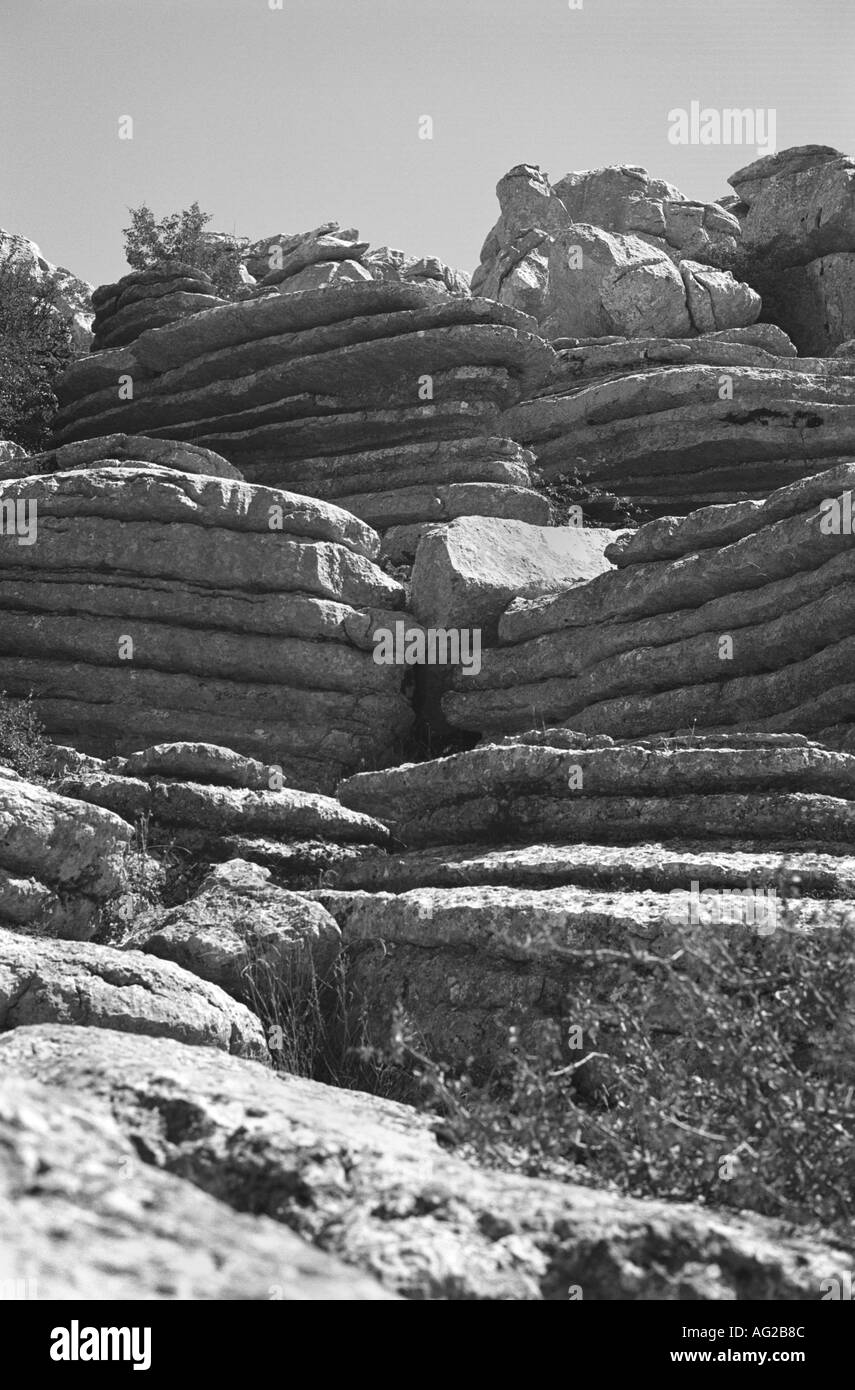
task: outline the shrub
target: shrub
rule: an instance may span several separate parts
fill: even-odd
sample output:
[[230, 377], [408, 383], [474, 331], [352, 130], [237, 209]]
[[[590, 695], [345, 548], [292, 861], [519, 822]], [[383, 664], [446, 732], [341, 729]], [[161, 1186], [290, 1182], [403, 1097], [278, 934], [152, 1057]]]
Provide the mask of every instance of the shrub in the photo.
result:
[[21, 775], [31, 780], [41, 780], [51, 745], [46, 737], [41, 723], [31, 702], [12, 699], [0, 691], [0, 764], [10, 767]]
[[124, 230], [126, 260], [133, 270], [144, 270], [166, 259], [176, 259], [187, 263], [205, 272], [212, 278], [219, 294], [225, 298], [233, 298], [243, 283], [240, 276], [241, 246], [238, 240], [223, 234], [215, 236], [204, 231], [212, 216], [202, 212], [197, 201], [189, 209], [167, 215], [158, 222], [147, 205], [129, 209], [132, 224]]
[[48, 273], [39, 280], [9, 252], [0, 261], [0, 437], [10, 439], [30, 450], [38, 451], [46, 446], [51, 422], [58, 408], [54, 384], [75, 355], [70, 327], [57, 311], [59, 287], [56, 277]]
[[[855, 937], [851, 924], [827, 924], [809, 932], [783, 927], [772, 937], [707, 932], [702, 942], [686, 933], [679, 950], [666, 959], [626, 951], [578, 951], [579, 977], [566, 1003], [565, 1020], [546, 1025], [534, 1046], [523, 1047], [514, 1028], [491, 1076], [473, 1082], [472, 1066], [451, 1072], [429, 1056], [400, 1018], [384, 1053], [387, 1066], [409, 1071], [424, 1106], [441, 1116], [444, 1139], [489, 1163], [531, 1175], [567, 1178], [639, 1196], [692, 1201], [834, 1228], [840, 1237], [850, 1236], [855, 1204], [851, 1157], [855, 1134], [855, 1066], [852, 1062]], [[568, 1029], [581, 1027], [585, 1047], [568, 1051]]]

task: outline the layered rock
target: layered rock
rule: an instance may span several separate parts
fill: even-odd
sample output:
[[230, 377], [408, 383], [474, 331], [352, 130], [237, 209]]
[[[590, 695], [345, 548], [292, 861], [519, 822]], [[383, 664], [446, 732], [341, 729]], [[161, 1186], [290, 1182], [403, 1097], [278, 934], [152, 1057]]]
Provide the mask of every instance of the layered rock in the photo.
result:
[[95, 313], [93, 324], [94, 337], [90, 350], [94, 352], [131, 343], [145, 330], [176, 321], [224, 302], [216, 293], [216, 287], [208, 274], [197, 267], [174, 259], [165, 259], [146, 269], [132, 271], [115, 283], [100, 286], [91, 294]]
[[[515, 735], [461, 754], [347, 779], [339, 790], [344, 803], [385, 820], [402, 851], [339, 868], [313, 896], [337, 919], [352, 967], [350, 977], [379, 1033], [391, 1025], [399, 1000], [428, 1053], [489, 1074], [504, 1054], [510, 1029], [525, 1048], [537, 1049], [544, 1029], [557, 1027], [564, 1035], [580, 983], [594, 1001], [600, 1049], [621, 1051], [619, 1004], [627, 979], [655, 964], [681, 959], [688, 932], [702, 947], [711, 933], [822, 932], [855, 922], [855, 759], [795, 735], [723, 735], [623, 742], [559, 727]], [[692, 1026], [679, 1008], [679, 992], [663, 984], [650, 1043], [657, 1048], [682, 1047]], [[843, 1011], [836, 1025], [840, 1044], [852, 1045], [852, 1016]], [[822, 1066], [834, 1067], [837, 1043], [823, 1054]], [[596, 1066], [580, 1078], [596, 1087]]]
[[0, 768], [0, 927], [25, 934], [86, 940], [96, 931], [106, 908], [122, 895], [127, 886], [127, 858], [133, 838], [132, 829], [116, 814], [60, 795], [32, 783], [5, 768]]
[[785, 329], [803, 354], [826, 354], [855, 333], [855, 161], [829, 146], [794, 147], [758, 160], [734, 174], [729, 181], [737, 196], [732, 210], [741, 220], [744, 275], [763, 297], [763, 317]]
[[855, 452], [855, 376], [851, 357], [798, 358], [785, 334], [771, 325], [708, 335], [690, 341], [655, 339], [579, 342], [559, 350], [560, 365], [539, 395], [508, 410], [501, 427], [535, 451], [538, 471], [547, 479], [560, 481], [597, 519], [609, 522], [687, 512], [698, 507], [766, 496], [771, 489], [805, 476]]
[[682, 336], [752, 324], [760, 309], [760, 296], [728, 271], [741, 234], [737, 218], [717, 204], [702, 204], [683, 199], [678, 190], [635, 167], [621, 166], [570, 174], [553, 186], [537, 166], [521, 165], [511, 170], [496, 187], [502, 215], [481, 249], [481, 263], [472, 278], [473, 292], [488, 295], [534, 316], [546, 337], [596, 337], [604, 334]]
[[843, 464], [776, 491], [763, 502], [740, 502], [652, 522], [608, 550], [619, 568], [559, 595], [514, 603], [499, 621], [500, 647], [485, 653], [480, 674], [455, 679], [456, 690], [444, 698], [444, 709], [452, 725], [481, 732], [529, 728], [533, 722], [564, 723], [579, 732], [629, 738], [691, 729], [760, 732], [788, 731], [845, 737], [852, 721], [852, 577], [851, 504], [855, 465]]
[[[117, 432], [195, 443], [222, 454], [251, 480], [336, 499], [380, 528], [448, 519], [471, 511], [547, 524], [549, 505], [532, 490], [528, 455], [511, 442], [494, 437], [499, 412], [547, 378], [555, 359], [528, 317], [495, 302], [452, 294], [422, 277], [354, 283], [342, 279], [315, 289], [294, 289], [294, 282], [323, 264], [319, 261], [296, 270], [290, 257], [310, 254], [300, 247], [284, 254], [276, 283], [259, 287], [264, 293], [143, 332], [128, 346], [97, 353], [71, 368], [58, 386], [62, 407], [55, 424], [57, 445]], [[133, 399], [124, 399], [117, 386], [133, 381]]]
[[243, 262], [251, 277], [264, 288], [273, 285], [282, 292], [293, 292], [348, 280], [365, 280], [425, 282], [435, 290], [465, 297], [470, 294], [468, 277], [434, 257], [415, 257], [395, 248], [385, 247], [370, 249], [368, 242], [360, 241], [357, 229], [342, 229], [338, 222], [332, 221], [310, 231], [294, 235], [281, 233], [250, 244], [243, 253]]
[[0, 505], [36, 520], [29, 537], [11, 532], [0, 538], [0, 686], [11, 695], [33, 695], [46, 728], [83, 751], [96, 754], [128, 753], [166, 739], [218, 743], [281, 768], [286, 786], [329, 790], [343, 770], [390, 760], [412, 721], [410, 705], [402, 693], [404, 670], [373, 661], [373, 631], [390, 626], [405, 604], [404, 589], [372, 563], [379, 549], [378, 535], [356, 518], [323, 502], [251, 484], [126, 460], [6, 481], [0, 485]]

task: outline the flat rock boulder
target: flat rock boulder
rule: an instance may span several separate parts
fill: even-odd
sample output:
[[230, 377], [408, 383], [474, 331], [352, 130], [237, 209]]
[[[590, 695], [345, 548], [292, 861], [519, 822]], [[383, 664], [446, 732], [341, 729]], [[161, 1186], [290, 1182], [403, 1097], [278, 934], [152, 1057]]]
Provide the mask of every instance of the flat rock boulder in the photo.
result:
[[432, 527], [419, 542], [412, 575], [412, 607], [415, 615], [425, 626], [447, 628], [481, 628], [487, 638], [495, 636], [499, 617], [512, 598], [545, 593], [586, 581], [611, 567], [604, 550], [618, 539], [618, 532], [590, 528], [533, 526], [526, 522], [484, 517], [461, 517], [448, 525]]
[[4, 468], [2, 476], [11, 478], [89, 468], [93, 464], [109, 461], [110, 467], [120, 463], [133, 467], [141, 463], [149, 463], [186, 473], [241, 480], [242, 474], [224, 458], [212, 451], [190, 443], [118, 433], [61, 446], [33, 455], [26, 462], [26, 472], [23, 459], [16, 462], [14, 472], [11, 467]]
[[229, 786], [254, 790], [270, 790], [273, 781], [271, 769], [258, 761], [238, 754], [229, 749], [210, 744], [181, 742], [156, 745], [132, 754], [121, 760], [117, 770], [124, 776], [144, 779], [149, 777]]
[[384, 843], [389, 834], [379, 821], [350, 810], [333, 797], [286, 788], [263, 791], [185, 781], [148, 780], [104, 771], [62, 779], [58, 785], [62, 792], [97, 806], [104, 806], [133, 822], [140, 816], [148, 816], [162, 825], [188, 826], [219, 834], [253, 834], [288, 837], [324, 836], [332, 840]]
[[[240, 1213], [181, 1178], [144, 1161], [103, 1102], [93, 1102], [82, 1089], [71, 1092], [33, 1080], [20, 1080], [5, 1068], [0, 1076], [0, 1144], [5, 1158], [0, 1175], [0, 1287], [23, 1287], [26, 1298], [44, 1301], [252, 1300], [256, 1301], [387, 1300], [395, 1297], [376, 1281], [315, 1248], [269, 1217]], [[86, 1038], [95, 1030], [72, 1030]]]
[[41, 941], [0, 929], [0, 1032], [35, 1023], [80, 1024], [92, 1030], [105, 1029], [176, 1038], [185, 1043], [267, 1061], [267, 1045], [257, 1016], [220, 989], [170, 962], [136, 951], [124, 951], [89, 943]]
[[325, 978], [340, 951], [340, 932], [333, 918], [317, 903], [270, 883], [270, 869], [237, 858], [213, 868], [194, 896], [180, 906], [150, 916], [136, 927], [124, 945], [174, 963], [251, 1005], [260, 997], [294, 1000], [299, 993], [308, 996], [316, 982]]
[[[166, 1040], [84, 1029], [32, 1027], [0, 1039], [0, 1066], [27, 1081], [34, 1076], [69, 1099], [85, 1094], [89, 1104], [109, 1108], [120, 1135], [147, 1156], [152, 1177], [177, 1175], [223, 1204], [281, 1223], [281, 1227], [349, 1263], [357, 1291], [367, 1276], [409, 1299], [567, 1300], [569, 1285], [580, 1285], [586, 1300], [646, 1297], [782, 1300], [814, 1297], [828, 1271], [846, 1267], [844, 1255], [819, 1236], [808, 1239], [773, 1221], [749, 1216], [712, 1214], [703, 1207], [626, 1198], [591, 1188], [480, 1170], [441, 1148], [427, 1119], [405, 1105], [287, 1075], [275, 1077], [259, 1065]], [[248, 1251], [234, 1227], [224, 1226], [234, 1244], [222, 1283]]]

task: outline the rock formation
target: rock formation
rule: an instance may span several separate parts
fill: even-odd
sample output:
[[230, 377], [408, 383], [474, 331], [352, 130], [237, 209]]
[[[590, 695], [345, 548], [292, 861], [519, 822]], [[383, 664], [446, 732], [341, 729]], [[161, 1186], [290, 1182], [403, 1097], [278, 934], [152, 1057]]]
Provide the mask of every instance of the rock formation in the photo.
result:
[[175, 260], [163, 260], [152, 268], [133, 271], [113, 284], [100, 286], [91, 294], [95, 314], [93, 322], [94, 337], [90, 351], [98, 352], [106, 348], [123, 346], [133, 341], [145, 330], [179, 320], [222, 303], [209, 276], [203, 271], [191, 265]]
[[782, 484], [811, 474], [855, 451], [855, 366], [851, 357], [805, 358], [796, 356], [791, 341], [773, 325], [757, 325], [691, 339], [645, 338], [579, 342], [561, 349], [551, 378], [534, 397], [507, 410], [500, 427], [534, 451], [538, 473], [550, 480], [562, 479], [587, 514], [611, 525], [745, 499], [761, 499]]
[[728, 181], [737, 195], [730, 210], [741, 221], [743, 273], [763, 299], [763, 318], [784, 328], [803, 354], [825, 354], [855, 335], [855, 161], [829, 146], [810, 145], [788, 149], [760, 159], [736, 172]]
[[[127, 345], [98, 352], [72, 367], [58, 386], [63, 407], [56, 421], [57, 445], [117, 432], [194, 442], [222, 454], [250, 480], [334, 500], [380, 529], [478, 513], [547, 524], [551, 515], [547, 500], [531, 489], [530, 456], [512, 442], [495, 437], [498, 413], [547, 378], [555, 357], [526, 316], [492, 301], [452, 295], [422, 277], [354, 283], [339, 279], [322, 289], [295, 290], [294, 283], [323, 262], [297, 269], [286, 255], [276, 281], [261, 296], [223, 305], [161, 327], [145, 329]], [[119, 388], [130, 381], [134, 390], [127, 400]], [[137, 314], [133, 303], [120, 314]]]
[[851, 622], [848, 616], [852, 530], [845, 513], [855, 478], [855, 465], [843, 464], [773, 492], [766, 501], [734, 503], [649, 523], [607, 551], [620, 567], [561, 594], [514, 602], [499, 621], [500, 647], [485, 653], [480, 674], [455, 678], [456, 689], [443, 702], [450, 723], [480, 732], [529, 728], [535, 720], [566, 724], [579, 732], [627, 738], [689, 730], [797, 732], [846, 738], [851, 727]]
[[678, 337], [751, 324], [760, 312], [760, 298], [748, 285], [735, 280], [727, 267], [734, 259], [740, 235], [738, 219], [717, 204], [699, 204], [684, 199], [678, 190], [637, 167], [621, 166], [569, 174], [553, 186], [537, 166], [518, 165], [496, 187], [502, 215], [483, 245], [480, 264], [472, 278], [472, 293], [488, 295], [534, 316], [546, 338], [596, 337], [604, 335]]
[[[344, 770], [392, 759], [413, 718], [402, 688], [405, 671], [373, 661], [373, 631], [392, 624], [405, 605], [404, 589], [374, 564], [380, 541], [370, 527], [334, 506], [274, 489], [126, 458], [113, 464], [109, 457], [64, 470], [0, 482], [0, 505], [16, 515], [38, 509], [32, 537], [6, 532], [0, 539], [0, 598], [5, 612], [0, 637], [0, 689], [21, 697], [33, 692], [45, 727], [88, 752], [106, 756], [170, 739], [219, 743], [281, 768], [287, 786], [328, 791]], [[162, 441], [151, 451], [137, 441], [130, 452], [158, 454]]]

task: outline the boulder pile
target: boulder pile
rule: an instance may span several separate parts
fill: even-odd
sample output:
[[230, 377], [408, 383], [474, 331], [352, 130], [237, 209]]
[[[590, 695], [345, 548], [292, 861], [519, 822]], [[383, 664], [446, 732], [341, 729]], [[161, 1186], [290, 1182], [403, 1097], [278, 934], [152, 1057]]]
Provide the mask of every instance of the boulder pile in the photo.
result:
[[393, 760], [413, 719], [409, 701], [402, 692], [405, 668], [375, 663], [373, 635], [378, 626], [391, 630], [406, 604], [404, 588], [375, 565], [380, 538], [360, 520], [323, 502], [221, 476], [184, 472], [147, 461], [145, 441], [129, 447], [143, 458], [93, 461], [83, 466], [0, 482], [2, 512], [28, 520], [28, 534], [5, 529], [0, 541], [0, 688], [21, 698], [31, 693], [47, 730], [98, 756], [126, 753], [166, 739], [218, 743], [281, 768], [286, 786], [329, 791], [342, 772]]
[[788, 149], [760, 159], [737, 172], [728, 180], [736, 195], [728, 210], [740, 220], [742, 231], [741, 254], [742, 272], [763, 298], [763, 318], [784, 328], [803, 354], [826, 354], [855, 336], [855, 161], [830, 146], [810, 145]]
[[[223, 455], [251, 481], [336, 501], [379, 528], [449, 519], [469, 513], [503, 516], [543, 524], [550, 519], [549, 503], [531, 489], [530, 454], [495, 434], [500, 411], [537, 388], [549, 375], [555, 356], [526, 315], [490, 300], [452, 295], [419, 278], [352, 283], [342, 280], [324, 288], [295, 291], [292, 283], [318, 263], [290, 275], [262, 295], [226, 304], [138, 334], [127, 346], [111, 347], [71, 366], [57, 388], [63, 405], [54, 425], [57, 446], [115, 432], [194, 442]], [[123, 396], [120, 383], [133, 382], [132, 398]]]
[[727, 268], [735, 256], [740, 237], [739, 220], [719, 205], [686, 201], [676, 188], [631, 165], [569, 174], [553, 186], [537, 166], [518, 165], [496, 185], [501, 215], [482, 247], [480, 264], [472, 276], [472, 291], [510, 304], [533, 316], [547, 339], [611, 335], [678, 337], [748, 325], [758, 317], [761, 297], [748, 285], [736, 280]]
[[686, 731], [798, 732], [848, 741], [853, 720], [852, 490], [855, 485], [855, 464], [847, 463], [779, 489], [762, 502], [738, 502], [651, 522], [606, 549], [617, 568], [557, 595], [513, 602], [499, 621], [499, 646], [485, 653], [480, 673], [455, 678], [455, 690], [444, 697], [445, 714], [453, 726], [486, 734], [561, 723], [581, 732], [628, 738]]
[[311, 231], [294, 235], [282, 233], [262, 239], [247, 246], [241, 257], [247, 274], [264, 289], [272, 286], [281, 292], [290, 293], [353, 281], [375, 280], [421, 282], [440, 292], [468, 297], [470, 293], [468, 277], [434, 257], [414, 257], [394, 248], [384, 247], [369, 250], [369, 243], [360, 240], [358, 231], [352, 228], [342, 229], [338, 222], [332, 220]]
[[855, 358], [802, 358], [779, 327], [761, 325], [701, 335], [694, 339], [632, 338], [579, 342], [561, 349], [551, 378], [536, 396], [508, 410], [500, 428], [535, 451], [538, 471], [548, 480], [560, 479], [589, 515], [610, 524], [690, 511], [702, 506], [765, 497], [771, 490], [855, 453]]

